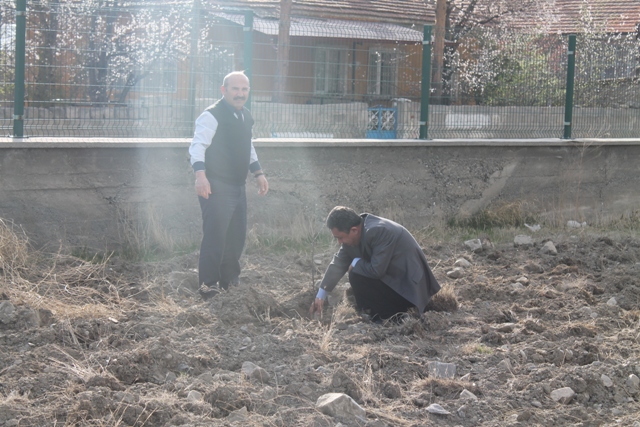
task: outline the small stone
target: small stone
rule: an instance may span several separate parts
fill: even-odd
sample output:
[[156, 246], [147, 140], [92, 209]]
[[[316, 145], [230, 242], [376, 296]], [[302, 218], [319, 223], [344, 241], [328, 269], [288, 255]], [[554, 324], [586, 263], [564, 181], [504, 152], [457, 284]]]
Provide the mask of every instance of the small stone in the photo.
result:
[[199, 401], [202, 400], [202, 393], [199, 392], [195, 390], [190, 390], [187, 396], [187, 401], [191, 403], [194, 403]]
[[529, 280], [526, 276], [522, 276], [517, 279], [516, 280], [517, 283], [520, 283], [525, 286], [529, 285], [530, 281]]
[[533, 246], [534, 243], [532, 238], [530, 236], [526, 235], [516, 235], [514, 239], [514, 246], [518, 247], [521, 246], [527, 247], [529, 246]]
[[613, 398], [616, 403], [621, 404], [626, 403], [627, 401], [627, 394], [624, 392], [620, 390], [616, 392]]
[[277, 390], [269, 386], [266, 386], [262, 391], [262, 398], [266, 400], [271, 400], [276, 398], [278, 394]]
[[258, 380], [262, 382], [267, 382], [270, 380], [270, 376], [268, 372], [262, 368], [249, 361], [245, 361], [242, 365], [241, 370], [244, 375], [249, 378]]
[[482, 243], [480, 239], [471, 239], [473, 240], [468, 240], [464, 242], [465, 247], [466, 247], [473, 252], [481, 252], [483, 249]]
[[503, 359], [497, 366], [503, 370], [509, 371], [511, 372], [513, 368], [512, 369], [512, 365], [509, 359]]
[[568, 403], [572, 400], [575, 395], [574, 390], [569, 387], [565, 387], [551, 391], [550, 396], [554, 401], [561, 403]]
[[602, 382], [605, 387], [609, 388], [613, 386], [613, 382], [611, 378], [608, 376], [604, 374], [602, 374], [601, 377]]
[[622, 416], [624, 413], [624, 411], [619, 408], [613, 408], [612, 411], [612, 415], [615, 416]]
[[449, 271], [446, 273], [449, 278], [456, 279], [463, 277], [464, 273], [464, 269], [460, 267], [455, 267], [453, 270]]
[[540, 401], [536, 400], [532, 400], [531, 403], [531, 405], [538, 408], [542, 407], [542, 405]]
[[510, 283], [510, 285], [513, 291], [520, 291], [524, 289], [524, 287], [521, 283], [517, 282], [512, 282], [514, 283]]
[[16, 314], [16, 310], [14, 305], [10, 301], [5, 300], [5, 301], [0, 302], [0, 323], [7, 324], [14, 321]]
[[245, 405], [243, 407], [235, 411], [229, 413], [227, 417], [227, 421], [230, 423], [239, 423], [243, 425], [246, 425], [248, 418], [248, 411]]
[[214, 380], [214, 379], [213, 375], [209, 372], [205, 372], [198, 376], [198, 380], [203, 383], [206, 384], [212, 383]]
[[362, 418], [366, 417], [366, 411], [349, 396], [343, 393], [327, 393], [318, 398], [315, 405], [318, 410], [326, 415], [343, 418], [351, 418], [358, 417]]
[[579, 228], [584, 227], [587, 225], [585, 221], [581, 223], [577, 221], [573, 220], [569, 220], [567, 223], [567, 227], [570, 228]]
[[532, 413], [529, 411], [523, 411], [517, 415], [516, 421], [520, 422], [524, 422], [529, 421], [532, 416]]
[[466, 417], [466, 405], [463, 405], [456, 411], [459, 417], [464, 418]]
[[472, 265], [469, 261], [464, 258], [459, 258], [459, 259], [455, 261], [454, 265], [455, 267], [468, 268], [472, 266]]
[[426, 408], [429, 413], [437, 414], [442, 415], [450, 415], [450, 412], [446, 410], [440, 405], [436, 403], [430, 405]]
[[304, 386], [300, 387], [299, 392], [301, 394], [308, 397], [312, 395], [313, 394], [313, 390], [307, 385], [302, 385]]
[[634, 374], [631, 374], [627, 379], [626, 383], [627, 387], [631, 389], [633, 392], [637, 392], [640, 386], [640, 378]]
[[165, 379], [165, 383], [171, 383], [175, 381], [176, 381], [177, 377], [176, 374], [170, 371], [166, 374]]
[[605, 303], [609, 306], [617, 306], [617, 301], [615, 297], [612, 297]]
[[468, 389], [463, 389], [463, 390], [460, 394], [460, 399], [467, 400], [478, 401], [478, 397], [473, 393], [467, 390]]
[[540, 250], [540, 254], [556, 255], [558, 254], [557, 250], [555, 246], [552, 241], [547, 241]]

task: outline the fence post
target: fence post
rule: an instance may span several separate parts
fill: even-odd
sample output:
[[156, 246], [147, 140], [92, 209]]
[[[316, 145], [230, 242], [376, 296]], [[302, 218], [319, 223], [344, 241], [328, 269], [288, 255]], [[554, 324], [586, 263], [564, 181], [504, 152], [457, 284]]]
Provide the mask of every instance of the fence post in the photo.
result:
[[420, 130], [419, 139], [428, 139], [429, 102], [431, 83], [431, 40], [432, 26], [428, 25], [424, 25], [424, 30], [422, 56], [422, 70], [421, 93], [420, 116]]
[[576, 34], [569, 35], [568, 58], [566, 93], [565, 106], [563, 139], [569, 139], [571, 138], [574, 89], [575, 69], [576, 38]]
[[[244, 35], [244, 71], [251, 82], [252, 75], [253, 46], [253, 11], [246, 11], [244, 15], [244, 29], [243, 27]], [[245, 106], [249, 109], [251, 108], [251, 90]]]
[[16, 31], [15, 54], [15, 72], [14, 97], [13, 137], [22, 138], [24, 135], [24, 108], [25, 86], [25, 56], [26, 34], [26, 0], [16, 0]]

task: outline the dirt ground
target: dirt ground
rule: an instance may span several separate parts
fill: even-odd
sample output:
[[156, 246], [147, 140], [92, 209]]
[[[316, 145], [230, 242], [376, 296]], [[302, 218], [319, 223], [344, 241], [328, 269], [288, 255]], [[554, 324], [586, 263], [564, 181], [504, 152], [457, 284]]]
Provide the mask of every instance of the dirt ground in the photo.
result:
[[[255, 247], [245, 254], [241, 284], [205, 302], [197, 295], [197, 252], [155, 263], [132, 263], [113, 257], [104, 262], [89, 262], [61, 254], [45, 257], [31, 253], [20, 236], [2, 235], [0, 286], [0, 427], [22, 426], [460, 426], [640, 426], [640, 238], [582, 229], [548, 233], [517, 230], [502, 244], [485, 239], [483, 249], [472, 253], [461, 240], [445, 243], [419, 239], [441, 285], [457, 299], [458, 309], [409, 315], [397, 322], [371, 323], [351, 307], [345, 281], [332, 294], [331, 305], [322, 319], [309, 319], [306, 312], [314, 296], [313, 284], [325, 269], [335, 248], [323, 248], [321, 253]], [[331, 417], [315, 407], [319, 397], [328, 393], [346, 393], [366, 411], [365, 418]], [[455, 375], [448, 377], [429, 369], [435, 361], [455, 365]], [[515, 234], [530, 234], [534, 245], [514, 246]], [[540, 251], [548, 240], [554, 243], [557, 255]], [[430, 413], [431, 404], [439, 404], [448, 414]], [[449, 274], [459, 264], [466, 258], [469, 265]]]

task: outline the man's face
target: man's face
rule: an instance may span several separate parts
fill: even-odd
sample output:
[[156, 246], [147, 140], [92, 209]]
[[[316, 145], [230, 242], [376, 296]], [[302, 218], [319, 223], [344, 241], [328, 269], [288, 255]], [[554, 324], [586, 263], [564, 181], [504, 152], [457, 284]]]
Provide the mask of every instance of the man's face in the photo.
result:
[[243, 75], [235, 75], [227, 79], [227, 85], [221, 87], [221, 89], [224, 99], [237, 110], [242, 109], [248, 98], [250, 89], [249, 85], [249, 81], [247, 77]]
[[341, 231], [336, 228], [330, 229], [334, 237], [341, 245], [352, 246], [358, 246], [360, 239], [360, 227], [352, 227], [348, 233]]

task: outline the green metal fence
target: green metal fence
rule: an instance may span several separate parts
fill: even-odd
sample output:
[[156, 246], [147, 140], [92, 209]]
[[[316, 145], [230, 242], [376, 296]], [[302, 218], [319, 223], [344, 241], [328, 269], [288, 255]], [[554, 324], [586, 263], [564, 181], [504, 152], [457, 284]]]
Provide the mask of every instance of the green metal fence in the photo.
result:
[[[234, 70], [246, 70], [252, 85], [250, 107], [256, 120], [255, 137], [368, 138], [526, 138], [549, 137], [637, 137], [640, 133], [640, 91], [637, 77], [639, 42], [633, 35], [580, 34], [572, 48], [569, 36], [500, 28], [454, 28], [438, 35], [430, 28], [407, 28], [392, 24], [291, 17], [286, 38], [280, 35], [279, 21], [260, 17], [248, 11], [221, 9], [200, 1], [126, 2], [52, 0], [0, 0], [0, 127], [4, 136], [190, 137], [194, 120], [202, 110], [219, 98], [223, 75]], [[432, 48], [444, 39], [442, 50]]]

